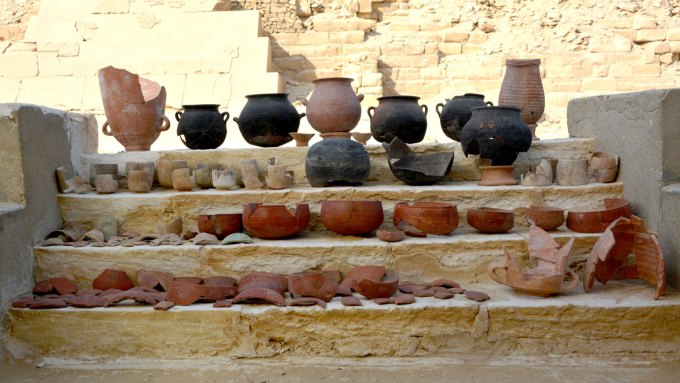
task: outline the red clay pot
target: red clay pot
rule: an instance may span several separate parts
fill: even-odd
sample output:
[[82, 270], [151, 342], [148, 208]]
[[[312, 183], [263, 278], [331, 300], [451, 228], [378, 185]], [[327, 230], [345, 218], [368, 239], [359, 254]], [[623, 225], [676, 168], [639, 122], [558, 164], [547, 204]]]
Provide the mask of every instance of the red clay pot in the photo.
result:
[[238, 213], [234, 214], [198, 215], [198, 226], [199, 232], [208, 233], [214, 235], [219, 239], [223, 239], [229, 234], [241, 232], [243, 228], [242, 223], [242, 214]]
[[505, 232], [513, 228], [514, 224], [514, 212], [509, 210], [500, 209], [485, 207], [467, 210], [467, 223], [479, 231], [486, 234], [501, 233]]
[[258, 203], [250, 203], [244, 205], [243, 216], [242, 222], [246, 230], [252, 235], [259, 238], [268, 239], [280, 239], [292, 237], [297, 235], [308, 227], [310, 219], [309, 204], [298, 204], [295, 210], [291, 211], [284, 205], [265, 205]]
[[581, 212], [575, 211], [569, 211], [567, 214], [567, 227], [572, 231], [584, 233], [599, 233], [604, 232], [608, 225], [612, 222], [621, 217], [631, 218], [632, 214], [632, 209], [629, 201], [622, 198], [604, 198], [605, 210]]
[[322, 223], [327, 229], [341, 235], [358, 235], [367, 234], [378, 228], [383, 223], [384, 215], [381, 201], [351, 201], [335, 200], [333, 201], [322, 201], [320, 214]]
[[337, 78], [326, 78], [318, 79], [313, 81], [315, 88], [307, 104], [307, 119], [312, 128], [322, 133], [333, 132], [348, 132], [354, 128], [360, 120], [361, 114], [361, 108], [360, 101], [363, 100], [363, 95], [356, 96], [351, 86], [353, 79], [349, 78], [335, 77]]
[[529, 224], [537, 226], [544, 230], [554, 230], [560, 226], [565, 222], [565, 217], [563, 209], [546, 206], [532, 206], [526, 209], [526, 219]]
[[98, 276], [93, 280], [93, 288], [101, 290], [116, 289], [124, 291], [129, 289], [133, 287], [132, 282], [126, 273], [122, 271], [114, 270], [110, 269], [106, 269]]
[[338, 287], [338, 282], [332, 278], [329, 277], [328, 274], [322, 271], [318, 271], [316, 272], [294, 273], [289, 275], [288, 280], [288, 289], [291, 294], [296, 294], [305, 297], [311, 297], [320, 299], [328, 303], [336, 294]]
[[353, 281], [353, 289], [368, 299], [383, 298], [390, 298], [395, 294], [398, 288], [399, 280], [399, 273], [395, 270], [388, 270], [384, 277], [381, 279], [361, 279]]
[[393, 222], [394, 226], [406, 232], [407, 234], [417, 236], [426, 236], [427, 234], [440, 235], [450, 235], [457, 227], [459, 222], [458, 215], [457, 206], [449, 203], [433, 202], [402, 202], [395, 205], [393, 217]]

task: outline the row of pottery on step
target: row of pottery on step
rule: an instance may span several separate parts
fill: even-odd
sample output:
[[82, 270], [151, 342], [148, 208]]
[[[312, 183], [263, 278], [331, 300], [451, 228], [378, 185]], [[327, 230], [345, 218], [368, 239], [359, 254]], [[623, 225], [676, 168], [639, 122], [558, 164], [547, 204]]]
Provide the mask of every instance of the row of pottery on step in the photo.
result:
[[451, 299], [460, 294], [471, 300], [481, 302], [491, 299], [486, 293], [464, 289], [457, 282], [447, 279], [440, 279], [430, 282], [411, 282], [400, 284], [398, 271], [380, 266], [355, 266], [343, 277], [339, 270], [308, 271], [286, 275], [264, 272], [250, 273], [239, 280], [227, 276], [199, 277], [175, 277], [172, 273], [140, 269], [135, 274], [138, 286], [134, 286], [132, 279], [123, 271], [110, 269], [105, 270], [93, 280], [92, 288], [80, 291], [74, 282], [64, 277], [52, 278], [38, 282], [32, 291], [33, 295], [20, 298], [11, 303], [14, 308], [27, 309], [55, 309], [69, 306], [81, 308], [107, 307], [126, 301], [150, 305], [157, 310], [168, 310], [176, 305], [185, 306], [195, 303], [213, 303], [214, 308], [226, 308], [234, 304], [272, 304], [280, 307], [317, 305], [323, 308], [336, 297], [345, 306], [363, 306], [362, 300], [355, 292], [379, 305], [390, 304], [403, 305], [415, 303], [417, 298]]
[[583, 159], [568, 159], [546, 158], [542, 159], [538, 166], [521, 177], [521, 184], [527, 186], [548, 186], [554, 183], [563, 186], [574, 186], [587, 184], [592, 180], [596, 182], [608, 183], [615, 181], [619, 170], [619, 161], [618, 156], [604, 152], [594, 152], [589, 160]]
[[[161, 132], [170, 129], [170, 122], [164, 115], [167, 94], [165, 88], [154, 82], [124, 70], [110, 67], [99, 69], [100, 89], [107, 119], [102, 128], [104, 134], [115, 137], [128, 151], [148, 150]], [[291, 141], [291, 133], [295, 134], [305, 113], [298, 113], [284, 93], [249, 95], [240, 116], [234, 118], [244, 139], [250, 144], [263, 147], [276, 147]], [[315, 88], [309, 99], [303, 102], [307, 107], [307, 118], [311, 126], [320, 133], [349, 133], [360, 121], [362, 95], [355, 95], [351, 78], [335, 77], [314, 80]], [[378, 97], [378, 106], [368, 108], [372, 136], [378, 141], [388, 143], [397, 137], [405, 143], [416, 143], [423, 140], [427, 127], [427, 105], [418, 105], [419, 97], [407, 95]], [[545, 102], [539, 69], [540, 60], [506, 60], [507, 67], [499, 98], [499, 106], [517, 108], [532, 137], [537, 122], [543, 114]], [[215, 149], [223, 143], [227, 134], [226, 123], [229, 117], [229, 112], [219, 112], [217, 104], [183, 105], [184, 111], [176, 112], [175, 117], [178, 122], [177, 134], [185, 145], [192, 149]], [[475, 120], [475, 110], [486, 107], [482, 95], [466, 94], [437, 105], [441, 126], [446, 135], [457, 141], [467, 142], [464, 127], [469, 120]], [[470, 153], [476, 154], [474, 147]]]
[[[613, 279], [644, 279], [655, 287], [654, 300], [659, 299], [666, 289], [665, 263], [662, 250], [655, 234], [649, 232], [641, 219], [633, 215], [619, 217], [610, 222], [602, 231], [603, 233], [593, 247], [586, 261], [583, 279], [583, 287], [586, 294], [591, 291], [596, 280], [603, 284]], [[572, 291], [579, 284], [579, 276], [566, 264], [575, 240], [573, 236], [563, 247], [541, 228], [531, 225], [528, 248], [531, 267], [523, 272], [504, 245], [504, 262], [489, 264], [488, 271], [490, 277], [497, 282], [508, 286], [521, 293], [543, 297]]]

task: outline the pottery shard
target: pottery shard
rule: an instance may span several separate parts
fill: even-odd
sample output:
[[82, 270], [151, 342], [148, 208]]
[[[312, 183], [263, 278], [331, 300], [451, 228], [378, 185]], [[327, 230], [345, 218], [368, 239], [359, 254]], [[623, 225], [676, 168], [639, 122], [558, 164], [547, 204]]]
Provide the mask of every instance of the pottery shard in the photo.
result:
[[233, 278], [225, 276], [216, 276], [214, 277], [208, 277], [203, 279], [203, 283], [206, 285], [214, 286], [218, 286], [229, 287], [234, 286], [237, 284], [237, 280]]
[[415, 303], [415, 299], [414, 295], [410, 294], [401, 294], [403, 295], [399, 295], [394, 298], [394, 303], [397, 305], [405, 305]]
[[146, 303], [152, 306], [158, 304], [158, 297], [153, 293], [143, 291], [139, 290], [127, 290], [119, 293], [108, 296], [104, 305], [105, 308], [115, 303], [121, 302], [127, 300], [133, 300], [139, 303]]
[[465, 297], [468, 299], [473, 300], [478, 302], [482, 302], [490, 299], [489, 295], [483, 292], [477, 291], [473, 291], [469, 290], [465, 292]]
[[28, 296], [17, 299], [12, 304], [13, 309], [14, 308], [26, 308], [36, 301], [36, 299], [32, 296]]
[[405, 239], [405, 234], [402, 230], [397, 230], [379, 229], [376, 233], [377, 237], [381, 240], [387, 242], [397, 242], [401, 241]]
[[102, 291], [99, 295], [100, 296], [108, 296], [120, 293], [123, 290], [113, 288]]
[[444, 300], [453, 298], [456, 295], [447, 291], [443, 291], [445, 292], [437, 292], [434, 294], [434, 298]]
[[134, 287], [130, 279], [125, 272], [111, 269], [106, 269], [98, 276], [93, 280], [93, 288], [101, 290], [105, 290], [114, 288], [119, 289], [124, 291]]
[[77, 293], [76, 295], [79, 296], [99, 295], [103, 292], [101, 290], [97, 289], [85, 289], [87, 290], [82, 290]]
[[153, 308], [155, 309], [153, 310], [160, 310], [165, 311], [175, 306], [175, 304], [174, 302], [165, 300], [165, 301], [158, 302]]
[[200, 299], [204, 292], [203, 286], [196, 283], [190, 283], [178, 281], [179, 278], [175, 278], [175, 282], [172, 283], [167, 295], [167, 300], [171, 301], [181, 306], [190, 305]]
[[355, 281], [362, 279], [368, 279], [378, 281], [382, 279], [386, 272], [386, 268], [383, 266], [357, 266], [352, 268], [343, 281], [342, 280], [341, 286], [352, 288]]
[[416, 284], [412, 283], [406, 283], [404, 284], [400, 284], [398, 287], [399, 291], [400, 291], [406, 294], [412, 294], [417, 291], [422, 290], [428, 289], [429, 285]]
[[286, 301], [282, 294], [274, 290], [267, 288], [250, 288], [238, 294], [232, 301], [233, 304], [240, 303], [271, 303], [276, 305], [282, 307], [286, 306]]
[[79, 295], [71, 299], [67, 302], [71, 306], [81, 308], [85, 308], [104, 307], [108, 299], [105, 297], [94, 295]]
[[36, 300], [29, 305], [29, 309], [43, 309], [62, 308], [67, 307], [67, 303], [64, 300], [55, 298], [46, 298]]
[[378, 298], [388, 298], [393, 296], [397, 292], [399, 281], [399, 274], [396, 270], [390, 269], [386, 274], [382, 280], [361, 279], [354, 282], [353, 286], [354, 290], [358, 292], [367, 298], [371, 299]]
[[361, 300], [359, 298], [352, 296], [345, 296], [341, 298], [341, 303], [345, 306], [362, 306]]
[[448, 292], [448, 289], [446, 287], [438, 286], [437, 286], [429, 288], [432, 290], [436, 293], [444, 292]]
[[394, 304], [395, 302], [396, 301], [392, 298], [376, 298], [372, 299], [373, 302], [379, 305]]
[[431, 283], [431, 286], [436, 287], [442, 287], [451, 288], [460, 287], [460, 284], [454, 281], [447, 279], [437, 279]]
[[426, 289], [422, 290], [418, 290], [413, 293], [415, 297], [432, 297], [435, 295], [435, 291], [431, 289]]
[[66, 278], [51, 278], [37, 283], [33, 290], [33, 294], [42, 295], [56, 292], [57, 294], [62, 295], [71, 294], [75, 294], [78, 290], [77, 286], [73, 282]]
[[220, 300], [215, 302], [213, 305], [214, 308], [227, 308], [232, 306], [232, 300], [230, 299], [226, 299], [224, 300]]
[[208, 233], [198, 233], [192, 240], [192, 242], [196, 245], [218, 245], [221, 243], [216, 236]]
[[304, 272], [302, 273], [298, 273], [290, 274], [288, 278], [288, 290], [291, 294], [295, 294], [304, 297], [318, 298], [327, 302], [331, 300], [336, 294], [338, 286], [338, 283], [334, 276], [330, 276], [324, 272]]
[[140, 269], [136, 273], [136, 279], [140, 286], [146, 287], [159, 290], [159, 286], [163, 291], [168, 291], [173, 280], [173, 275], [170, 273], [158, 271]]
[[49, 294], [49, 293], [53, 292], [53, 287], [49, 280], [44, 280], [39, 282], [37, 282], [32, 291], [34, 294], [39, 295]]
[[337, 290], [336, 292], [336, 296], [347, 297], [352, 295], [351, 287], [350, 289], [349, 287], [340, 285]]
[[320, 299], [309, 297], [302, 297], [300, 298], [296, 298], [291, 300], [290, 302], [290, 306], [308, 306], [317, 305], [323, 307], [321, 308], [326, 308], [326, 302]]
[[453, 294], [463, 294], [467, 291], [463, 288], [459, 287], [455, 287], [447, 289], [447, 291]]

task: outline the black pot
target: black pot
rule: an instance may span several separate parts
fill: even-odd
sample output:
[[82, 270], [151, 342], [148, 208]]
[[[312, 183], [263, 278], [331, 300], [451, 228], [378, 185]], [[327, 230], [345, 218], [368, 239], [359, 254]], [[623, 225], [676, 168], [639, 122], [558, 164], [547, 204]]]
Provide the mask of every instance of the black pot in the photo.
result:
[[379, 103], [378, 107], [369, 107], [367, 111], [370, 119], [370, 128], [373, 136], [378, 142], [390, 143], [396, 137], [406, 143], [417, 143], [423, 140], [427, 127], [427, 123], [426, 116], [428, 109], [426, 105], [418, 105], [418, 96], [387, 96], [378, 98]]
[[315, 187], [345, 185], [356, 186], [365, 183], [368, 178], [370, 167], [370, 158], [363, 145], [350, 139], [344, 138], [326, 138], [321, 141], [316, 143], [309, 148], [306, 158], [305, 167], [306, 174], [309, 184]]
[[521, 109], [512, 107], [503, 107], [485, 106], [472, 108], [472, 116], [461, 131], [461, 144], [465, 155], [472, 154], [491, 160], [493, 166], [502, 165], [511, 165], [515, 160], [519, 152], [527, 152], [531, 145], [532, 136], [528, 126], [522, 119], [520, 114]]
[[271, 94], [258, 94], [245, 96], [248, 100], [239, 117], [233, 119], [238, 125], [243, 137], [249, 144], [262, 147], [276, 147], [290, 142], [293, 138], [288, 134], [297, 132], [300, 123], [300, 119], [305, 116], [305, 113], [299, 113], [288, 99], [286, 93], [273, 93]]
[[440, 122], [443, 132], [452, 140], [460, 142], [460, 132], [472, 115], [471, 108], [488, 105], [493, 106], [491, 102], [484, 102], [484, 95], [471, 93], [467, 93], [461, 96], [455, 96], [450, 100], [447, 99], [445, 105], [441, 103], [436, 105], [436, 111], [440, 118]]
[[178, 122], [177, 134], [185, 145], [191, 149], [213, 149], [217, 148], [224, 142], [227, 133], [226, 126], [226, 122], [230, 116], [228, 112], [219, 113], [218, 104], [200, 104], [198, 105], [183, 105], [184, 112], [178, 110], [175, 114], [175, 117]]

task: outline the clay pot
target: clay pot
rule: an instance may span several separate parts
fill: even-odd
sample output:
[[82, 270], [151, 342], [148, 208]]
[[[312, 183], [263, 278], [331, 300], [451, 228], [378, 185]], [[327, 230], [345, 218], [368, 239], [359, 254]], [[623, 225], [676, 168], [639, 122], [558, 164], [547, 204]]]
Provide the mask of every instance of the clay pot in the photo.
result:
[[449, 235], [457, 228], [459, 223], [457, 206], [449, 203], [433, 202], [400, 202], [395, 205], [393, 217], [393, 222], [394, 226], [406, 232], [406, 234], [417, 236], [426, 236], [427, 234], [438, 235]]
[[544, 230], [555, 230], [565, 222], [564, 210], [563, 209], [546, 206], [532, 206], [526, 209], [526, 221], [531, 225], [537, 226]]
[[440, 118], [440, 124], [445, 135], [455, 141], [460, 142], [460, 134], [462, 129], [465, 125], [472, 115], [472, 108], [486, 105], [493, 106], [491, 102], [484, 102], [484, 95], [471, 93], [467, 93], [461, 96], [454, 96], [451, 100], [447, 100], [445, 105], [441, 103], [436, 105], [436, 111]]
[[513, 228], [514, 224], [514, 212], [509, 210], [500, 209], [485, 207], [467, 210], [467, 223], [479, 231], [486, 234], [503, 233]]
[[108, 194], [115, 193], [118, 189], [118, 183], [115, 177], [111, 174], [100, 174], [95, 176], [95, 181], [94, 183], [97, 194]]
[[329, 230], [342, 235], [360, 235], [367, 234], [378, 228], [383, 223], [384, 215], [381, 201], [350, 201], [338, 200], [332, 201], [328, 200], [321, 202], [321, 210], [320, 212], [322, 224]]
[[99, 70], [98, 74], [101, 94], [107, 120], [102, 126], [102, 130], [105, 135], [112, 136], [124, 146], [126, 151], [148, 151], [152, 143], [156, 141], [161, 132], [170, 129], [170, 122], [164, 114], [166, 99], [166, 92], [165, 88], [154, 82], [127, 71], [110, 66]]
[[481, 173], [481, 178], [477, 185], [486, 186], [515, 185], [516, 185], [520, 182], [514, 178], [513, 173], [514, 166], [479, 166]]
[[98, 175], [111, 174], [116, 181], [118, 178], [118, 164], [91, 164], [90, 167], [89, 180], [91, 185], [95, 187], [95, 176]]
[[346, 138], [336, 138], [327, 136], [321, 141], [316, 143], [309, 148], [306, 158], [305, 165], [306, 176], [311, 186], [316, 187], [345, 185], [356, 186], [363, 184], [367, 181], [370, 169], [370, 158], [363, 145]]
[[604, 198], [605, 209], [596, 211], [569, 211], [567, 214], [567, 227], [573, 231], [583, 233], [599, 233], [604, 232], [608, 225], [620, 217], [630, 218], [632, 215], [632, 209], [629, 201], [622, 198]]
[[196, 105], [183, 105], [184, 112], [178, 110], [175, 114], [175, 117], [178, 122], [177, 134], [185, 145], [190, 149], [216, 149], [224, 142], [227, 133], [226, 122], [230, 116], [228, 112], [220, 113], [218, 109], [219, 104], [198, 104]]
[[174, 169], [188, 168], [187, 160], [158, 160], [156, 163], [156, 167], [158, 175], [159, 184], [164, 187], [169, 188], [173, 188], [173, 181], [172, 177]]
[[291, 141], [290, 133], [294, 133], [298, 130], [301, 118], [305, 116], [305, 113], [298, 113], [295, 108], [288, 99], [288, 94], [284, 93], [273, 93], [269, 94], [261, 94], [247, 95], [247, 102], [241, 112], [240, 116], [233, 119], [238, 125], [241, 133], [243, 137], [249, 144], [262, 147], [275, 147], [280, 146]]
[[442, 180], [447, 176], [451, 169], [453, 163], [454, 155], [454, 151], [448, 152], [424, 153], [417, 154], [410, 149], [406, 144], [396, 136], [391, 143], [382, 143], [388, 155], [388, 164], [394, 176], [404, 183], [411, 185], [428, 185]]
[[242, 214], [217, 214], [213, 215], [198, 215], [198, 229], [200, 232], [207, 233], [214, 235], [219, 239], [223, 239], [228, 235], [234, 233], [238, 233], [242, 231]]
[[93, 280], [93, 288], [104, 291], [110, 289], [116, 289], [124, 291], [129, 289], [133, 287], [132, 282], [126, 273], [122, 271], [114, 270], [110, 269], [106, 269]]
[[533, 139], [538, 139], [535, 135], [536, 124], [543, 115], [545, 107], [545, 97], [540, 72], [540, 59], [529, 59], [527, 60], [517, 59], [506, 60], [506, 69], [499, 96], [499, 106], [508, 106], [520, 108], [522, 118], [531, 130]]
[[356, 141], [360, 143], [365, 146], [370, 138], [372, 137], [372, 133], [352, 132], [351, 133], [351, 137]]
[[290, 136], [295, 140], [297, 148], [298, 147], [307, 147], [309, 142], [313, 137], [316, 134], [310, 133], [289, 133]]
[[398, 288], [399, 280], [399, 273], [395, 270], [390, 269], [386, 273], [382, 279], [370, 279], [368, 278], [358, 279], [353, 282], [353, 289], [368, 299], [383, 298], [390, 298], [395, 294]]
[[360, 119], [361, 113], [361, 107], [360, 103], [363, 99], [363, 95], [355, 95], [351, 85], [353, 79], [340, 77], [318, 79], [313, 81], [315, 88], [307, 104], [307, 119], [312, 127], [320, 133], [335, 132], [349, 132], [356, 126]]
[[288, 275], [288, 289], [291, 294], [295, 294], [304, 297], [313, 297], [328, 302], [335, 296], [339, 285], [336, 279], [331, 278], [323, 271], [314, 272], [295, 273]]
[[531, 133], [526, 124], [520, 116], [520, 109], [511, 107], [499, 107], [488, 106], [473, 108], [471, 117], [461, 131], [461, 144], [465, 155], [473, 154], [491, 160], [493, 165], [511, 165], [515, 160], [519, 152], [525, 152], [529, 150], [532, 140]]
[[427, 127], [427, 121], [426, 117], [428, 109], [426, 105], [418, 105], [419, 96], [384, 96], [378, 98], [378, 107], [369, 107], [367, 111], [370, 121], [370, 127], [373, 137], [379, 142], [383, 142], [390, 143], [396, 137], [406, 143], [414, 144], [422, 141], [425, 135]]
[[173, 170], [172, 174], [173, 188], [178, 191], [191, 191], [195, 186], [194, 176], [191, 173], [190, 168], [181, 168]]
[[238, 187], [236, 183], [236, 177], [235, 173], [233, 169], [229, 169], [225, 170], [212, 170], [212, 180], [214, 187], [220, 190], [226, 190], [233, 189]]
[[601, 182], [606, 183], [613, 182], [616, 178], [618, 172], [619, 160], [618, 156], [609, 153], [601, 152], [594, 152], [589, 163], [589, 169], [596, 182]]
[[285, 205], [265, 205], [258, 203], [250, 203], [244, 205], [243, 216], [243, 226], [250, 234], [256, 237], [266, 239], [279, 239], [292, 237], [297, 235], [308, 227], [310, 219], [309, 204], [298, 204], [296, 209], [292, 211], [288, 209]]
[[557, 174], [556, 176], [557, 184], [563, 186], [575, 186], [587, 184], [589, 180], [588, 167], [588, 161], [584, 159], [574, 160], [560, 159], [556, 168]]

